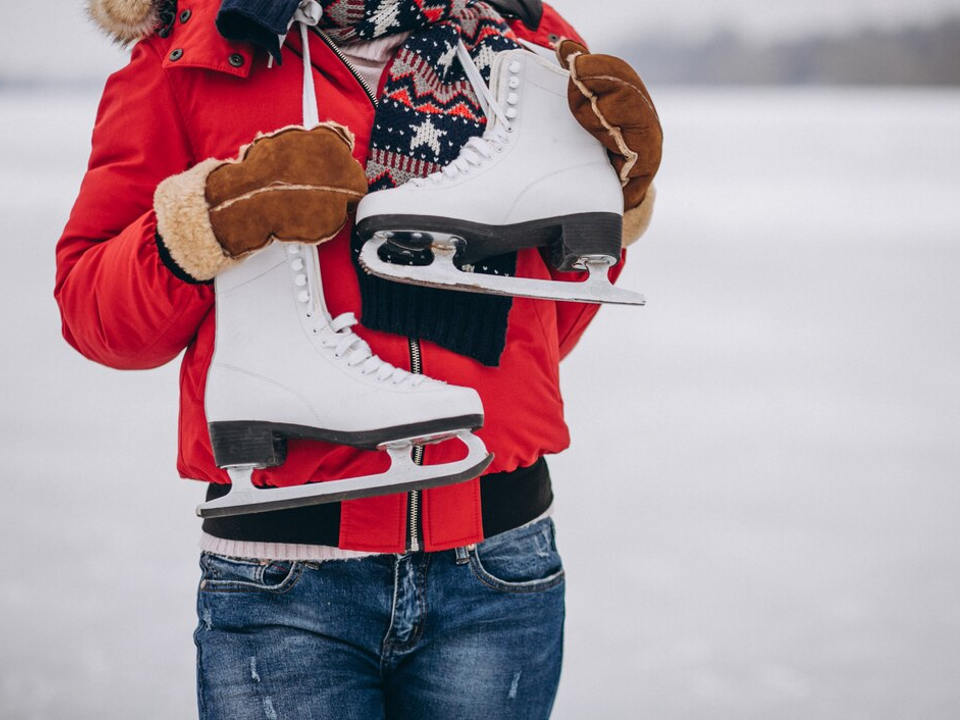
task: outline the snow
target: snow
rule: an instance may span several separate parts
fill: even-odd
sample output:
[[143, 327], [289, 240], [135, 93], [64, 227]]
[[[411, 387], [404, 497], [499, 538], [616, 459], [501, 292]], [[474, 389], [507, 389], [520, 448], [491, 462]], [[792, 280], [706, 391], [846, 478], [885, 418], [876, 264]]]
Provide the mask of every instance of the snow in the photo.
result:
[[[960, 94], [954, 91], [661, 89], [655, 92], [668, 138], [655, 226], [632, 255], [621, 282], [648, 295], [646, 308], [606, 308], [562, 370], [573, 448], [554, 460], [559, 540], [569, 573], [565, 672], [554, 718], [685, 720], [955, 718], [960, 710], [960, 442], [960, 283], [960, 135]], [[136, 374], [106, 370], [83, 359], [62, 342], [53, 294], [53, 246], [68, 214], [84, 168], [97, 97], [85, 91], [61, 96], [0, 90], [0, 332], [0, 447], [3, 451], [0, 544], [8, 558], [0, 582], [0, 719], [194, 717], [193, 616], [200, 485], [175, 479], [176, 366]]]

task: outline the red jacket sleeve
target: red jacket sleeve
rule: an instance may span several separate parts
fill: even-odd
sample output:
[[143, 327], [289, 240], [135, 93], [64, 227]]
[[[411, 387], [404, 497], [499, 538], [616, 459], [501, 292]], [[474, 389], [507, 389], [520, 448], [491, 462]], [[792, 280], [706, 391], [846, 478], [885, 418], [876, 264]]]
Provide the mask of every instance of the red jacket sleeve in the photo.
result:
[[[556, 302], [556, 309], [560, 356], [561, 360], [567, 356], [577, 344], [587, 328], [599, 311], [601, 305], [592, 303], [562, 302]], [[550, 271], [553, 281], [581, 281], [583, 277], [582, 273], [557, 272], [551, 268]], [[626, 255], [626, 249], [621, 254], [621, 261], [608, 271], [611, 282], [616, 282], [624, 266]]]
[[99, 107], [88, 168], [76, 202], [56, 250], [57, 268], [55, 295], [61, 313], [64, 337], [74, 348], [92, 360], [120, 369], [143, 369], [159, 366], [173, 359], [187, 345], [213, 304], [213, 292], [211, 286], [189, 283], [177, 277], [162, 261], [155, 237], [157, 223], [152, 209], [154, 189], [163, 179], [191, 167], [195, 160], [176, 102], [159, 57], [147, 41], [135, 45], [129, 65], [109, 78]]

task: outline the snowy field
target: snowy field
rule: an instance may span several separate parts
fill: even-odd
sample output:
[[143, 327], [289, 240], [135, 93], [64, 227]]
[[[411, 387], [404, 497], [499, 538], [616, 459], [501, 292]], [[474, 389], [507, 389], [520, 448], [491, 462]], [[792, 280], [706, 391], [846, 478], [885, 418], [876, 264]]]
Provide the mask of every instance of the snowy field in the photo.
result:
[[[566, 662], [555, 719], [649, 720], [956, 720], [960, 711], [960, 93], [927, 91], [773, 90], [662, 90], [656, 94], [668, 140], [655, 227], [632, 258], [621, 282], [648, 294], [644, 309], [607, 308], [563, 370], [574, 447], [554, 461], [559, 539], [569, 572]], [[7, 559], [0, 580], [0, 712], [2, 720], [175, 719], [195, 717], [192, 640], [200, 485], [175, 479], [176, 367], [127, 374], [94, 366], [62, 342], [53, 294], [54, 244], [69, 212], [85, 163], [97, 92], [65, 94], [0, 93], [0, 334], [0, 545]]]

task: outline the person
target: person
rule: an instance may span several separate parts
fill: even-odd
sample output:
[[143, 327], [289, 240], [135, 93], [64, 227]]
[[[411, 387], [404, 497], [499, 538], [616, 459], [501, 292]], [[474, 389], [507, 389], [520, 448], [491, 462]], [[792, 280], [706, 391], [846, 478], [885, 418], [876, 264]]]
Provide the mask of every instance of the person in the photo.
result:
[[[348, 210], [333, 212], [332, 237], [319, 247], [324, 299], [332, 315], [362, 311], [363, 326], [356, 331], [380, 359], [480, 393], [486, 417], [480, 435], [495, 458], [482, 478], [427, 490], [208, 520], [203, 523], [197, 630], [197, 694], [200, 718], [525, 718], [549, 717], [561, 672], [565, 576], [555, 540], [550, 479], [544, 456], [564, 450], [570, 442], [558, 382], [558, 362], [572, 350], [597, 312], [597, 305], [414, 290], [370, 278], [359, 270]], [[456, 102], [457, 80], [443, 85], [452, 62], [430, 53], [463, 39], [476, 60], [524, 41], [549, 49], [570, 38], [569, 64], [591, 57], [576, 32], [551, 7], [533, 2], [474, 3], [461, 0], [276, 0], [91, 0], [91, 16], [117, 40], [134, 43], [129, 64], [109, 78], [99, 107], [87, 173], [57, 250], [56, 295], [66, 340], [87, 358], [117, 369], [148, 369], [168, 363], [181, 354], [178, 474], [209, 483], [208, 499], [223, 496], [228, 474], [216, 465], [204, 413], [205, 387], [216, 335], [214, 277], [231, 258], [224, 241], [212, 267], [175, 239], [189, 216], [220, 241], [209, 218], [212, 170], [242, 160], [241, 149], [302, 122], [304, 57], [322, 121], [335, 127], [374, 190], [434, 171], [483, 128], [482, 117], [468, 122]], [[284, 465], [257, 472], [258, 483], [269, 486], [353, 477], [382, 467], [380, 454], [331, 443], [290, 440]], [[645, 88], [641, 162], [613, 159], [625, 187], [631, 186], [624, 240], [634, 241], [649, 223], [660, 138]], [[407, 115], [413, 127], [429, 121], [435, 132], [423, 142], [447, 140], [430, 163], [385, 152], [384, 131], [397, 130]], [[580, 72], [578, 118], [616, 153], [632, 135], [613, 132], [602, 116], [602, 88]], [[560, 278], [534, 249], [498, 261], [517, 274]], [[258, 211], [277, 227], [304, 212], [303, 203], [281, 201]], [[409, 88], [435, 73], [441, 82], [428, 112], [410, 98]], [[313, 12], [314, 27], [305, 34], [287, 33], [295, 15]], [[443, 444], [425, 448], [426, 463], [443, 458]]]

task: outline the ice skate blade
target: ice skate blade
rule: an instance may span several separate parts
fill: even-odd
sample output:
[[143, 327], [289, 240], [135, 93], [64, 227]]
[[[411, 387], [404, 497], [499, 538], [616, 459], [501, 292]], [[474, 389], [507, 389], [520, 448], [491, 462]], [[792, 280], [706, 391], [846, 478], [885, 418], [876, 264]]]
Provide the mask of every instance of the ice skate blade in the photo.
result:
[[589, 273], [587, 279], [579, 282], [553, 281], [465, 272], [457, 268], [453, 261], [456, 249], [453, 245], [435, 244], [431, 246], [434, 256], [433, 264], [425, 266], [409, 266], [390, 263], [382, 260], [377, 251], [388, 239], [378, 232], [364, 244], [360, 256], [360, 262], [364, 269], [377, 277], [402, 283], [477, 293], [572, 302], [619, 304], [641, 306], [646, 304], [643, 294], [615, 287], [606, 276], [611, 262], [586, 259], [583, 266]]
[[[196, 511], [198, 516], [208, 518], [257, 513], [418, 490], [470, 480], [480, 475], [489, 465], [493, 459], [480, 438], [468, 431], [455, 434], [448, 433], [434, 437], [395, 440], [382, 446], [391, 457], [391, 467], [385, 472], [380, 474], [280, 488], [258, 488], [252, 484], [252, 474], [255, 467], [250, 465], [228, 468], [233, 486], [227, 496], [199, 505]], [[427, 442], [436, 442], [454, 436], [461, 440], [468, 448], [468, 456], [462, 460], [446, 464], [422, 466], [414, 464], [411, 458], [411, 447]]]

